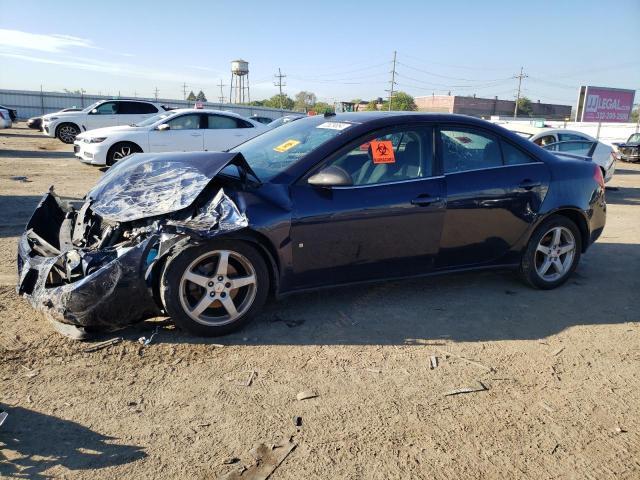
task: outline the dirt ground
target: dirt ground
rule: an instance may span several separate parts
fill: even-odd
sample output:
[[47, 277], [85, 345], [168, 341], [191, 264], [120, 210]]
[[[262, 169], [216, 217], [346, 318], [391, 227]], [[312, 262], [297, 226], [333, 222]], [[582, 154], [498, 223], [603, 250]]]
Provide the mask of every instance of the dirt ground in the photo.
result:
[[[0, 429], [0, 478], [139, 479], [215, 479], [254, 463], [250, 451], [258, 443], [272, 444], [291, 437], [297, 445], [269, 478], [282, 479], [479, 479], [483, 478], [580, 479], [640, 479], [640, 165], [620, 164], [608, 191], [608, 222], [602, 237], [583, 258], [575, 276], [564, 287], [548, 292], [531, 290], [509, 272], [465, 274], [337, 289], [295, 296], [269, 306], [253, 324], [238, 334], [211, 340], [190, 337], [161, 322], [148, 322], [122, 332], [123, 343], [86, 354], [87, 343], [71, 341], [54, 332], [14, 291], [17, 236], [38, 201], [52, 183], [63, 196], [82, 196], [102, 173], [73, 159], [70, 147], [19, 126], [0, 132], [0, 404], [10, 417]], [[450, 390], [481, 385], [485, 390], [445, 397]], [[160, 333], [143, 349], [137, 338], [151, 335], [158, 325]], [[318, 397], [300, 401], [295, 396], [308, 389]], [[429, 369], [431, 355], [438, 356], [438, 367]], [[27, 182], [14, 180], [13, 176], [27, 176]], [[296, 415], [302, 418], [301, 426], [294, 425]], [[248, 470], [236, 478], [251, 478]]]

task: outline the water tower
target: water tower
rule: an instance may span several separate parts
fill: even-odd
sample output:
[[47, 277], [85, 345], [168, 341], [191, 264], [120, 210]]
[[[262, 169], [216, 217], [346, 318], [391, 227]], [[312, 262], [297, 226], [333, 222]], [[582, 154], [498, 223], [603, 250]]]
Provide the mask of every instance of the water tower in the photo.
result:
[[230, 103], [241, 103], [250, 102], [249, 85], [249, 75], [248, 62], [242, 59], [238, 59], [231, 62]]

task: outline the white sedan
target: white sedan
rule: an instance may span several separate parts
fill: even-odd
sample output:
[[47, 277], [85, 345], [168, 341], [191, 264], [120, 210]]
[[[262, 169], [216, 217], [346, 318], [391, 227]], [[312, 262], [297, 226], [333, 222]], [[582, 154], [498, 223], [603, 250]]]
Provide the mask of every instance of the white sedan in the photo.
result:
[[615, 169], [615, 163], [616, 159], [613, 148], [584, 133], [576, 131], [564, 129], [558, 129], [520, 125], [516, 123], [500, 124], [506, 128], [515, 132], [542, 147], [550, 151], [558, 153], [590, 157], [593, 161], [601, 167], [605, 182], [608, 182], [613, 176]]
[[233, 147], [265, 132], [269, 129], [263, 124], [230, 112], [213, 110], [193, 109], [178, 109], [162, 113], [134, 125], [103, 128], [92, 130], [78, 135], [74, 144], [75, 156], [85, 163], [110, 166], [119, 160], [134, 153], [213, 151], [222, 151]]

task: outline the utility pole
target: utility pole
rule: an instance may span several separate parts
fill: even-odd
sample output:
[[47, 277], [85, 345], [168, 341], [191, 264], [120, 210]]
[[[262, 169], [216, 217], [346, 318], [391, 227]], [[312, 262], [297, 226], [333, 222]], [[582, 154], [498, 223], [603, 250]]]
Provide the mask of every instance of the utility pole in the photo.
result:
[[523, 78], [527, 78], [529, 76], [523, 73], [523, 67], [521, 67], [520, 74], [513, 77], [514, 79], [518, 79], [518, 86], [516, 99], [513, 118], [516, 119], [517, 117], [518, 105], [520, 97], [521, 89], [521, 85]]
[[389, 93], [389, 98], [388, 111], [391, 111], [391, 104], [394, 93], [394, 85], [396, 84], [395, 80], [396, 68], [396, 56], [397, 52], [395, 51], [394, 50], [393, 59], [393, 67], [391, 73], [391, 77]]
[[216, 86], [220, 86], [220, 90], [219, 103], [223, 104], [225, 101], [225, 99], [223, 91], [223, 87], [227, 86], [224, 84], [223, 83], [222, 79], [220, 79], [220, 83]]
[[158, 97], [159, 91], [157, 87], [155, 87], [154, 94], [155, 101], [158, 101]]
[[134, 90], [134, 98], [137, 98], [138, 92]]
[[273, 76], [279, 80], [276, 82], [274, 82], [274, 86], [275, 86], [279, 87], [279, 91], [280, 107], [281, 111], [283, 108], [283, 98], [282, 87], [287, 85], [285, 84], [287, 83], [283, 83], [283, 78], [287, 77], [281, 73], [281, 69], [279, 67], [278, 72], [279, 73]]
[[187, 90], [188, 85], [185, 83], [183, 83], [183, 100], [186, 100], [187, 94], [186, 92]]

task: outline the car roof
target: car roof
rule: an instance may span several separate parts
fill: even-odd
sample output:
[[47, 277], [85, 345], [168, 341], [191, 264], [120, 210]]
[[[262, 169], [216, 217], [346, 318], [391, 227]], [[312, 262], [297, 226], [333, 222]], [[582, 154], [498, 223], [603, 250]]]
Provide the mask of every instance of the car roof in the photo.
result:
[[251, 118], [246, 118], [235, 112], [221, 110], [209, 109], [184, 108], [183, 108], [171, 110], [167, 112], [174, 113], [206, 113], [219, 114], [223, 115], [232, 116], [245, 120], [251, 120]]

